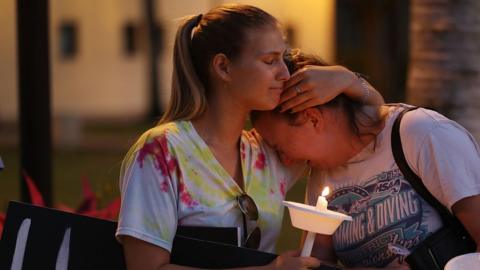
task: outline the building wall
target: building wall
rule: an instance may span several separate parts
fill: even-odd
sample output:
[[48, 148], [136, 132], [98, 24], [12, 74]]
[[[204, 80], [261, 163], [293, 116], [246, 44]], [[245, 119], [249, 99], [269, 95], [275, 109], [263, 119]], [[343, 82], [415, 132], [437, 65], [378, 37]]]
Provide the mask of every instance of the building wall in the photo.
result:
[[15, 12], [15, 0], [0, 0], [0, 121], [7, 119], [12, 119], [16, 118], [17, 113], [17, 83], [16, 76], [17, 72], [16, 59], [16, 32], [15, 23], [16, 19]]
[[[56, 118], [88, 119], [135, 118], [141, 117], [147, 112], [148, 100], [148, 74], [145, 50], [140, 49], [132, 56], [125, 55], [122, 46], [122, 28], [128, 21], [144, 30], [143, 0], [50, 0], [50, 29], [52, 104], [52, 112]], [[259, 6], [278, 18], [285, 25], [295, 30], [295, 46], [303, 48], [307, 52], [318, 54], [327, 60], [333, 60], [334, 54], [334, 0], [315, 1], [311, 0], [287, 0], [283, 1], [267, 0], [236, 1]], [[17, 116], [17, 88], [15, 0], [0, 0], [0, 121], [14, 121]], [[160, 55], [158, 77], [161, 92], [160, 96], [163, 106], [168, 102], [172, 67], [172, 51], [175, 33], [179, 18], [186, 15], [203, 13], [212, 7], [227, 1], [211, 0], [180, 0], [174, 1], [156, 0], [156, 16], [164, 32], [164, 40], [163, 49]], [[60, 55], [60, 25], [65, 22], [73, 22], [77, 29], [77, 53], [73, 58], [65, 59]]]
[[[120, 0], [77, 0], [51, 0], [51, 24], [50, 28], [51, 44], [53, 114], [60, 116], [95, 118], [95, 117], [104, 118], [141, 115], [144, 111], [147, 97], [146, 88], [146, 65], [141, 52], [129, 57], [122, 51], [122, 28], [127, 21], [139, 22], [141, 17], [141, 10], [138, 1]], [[78, 30], [78, 53], [73, 59], [63, 59], [60, 54], [59, 41], [59, 28], [61, 23], [71, 21], [77, 24]]]

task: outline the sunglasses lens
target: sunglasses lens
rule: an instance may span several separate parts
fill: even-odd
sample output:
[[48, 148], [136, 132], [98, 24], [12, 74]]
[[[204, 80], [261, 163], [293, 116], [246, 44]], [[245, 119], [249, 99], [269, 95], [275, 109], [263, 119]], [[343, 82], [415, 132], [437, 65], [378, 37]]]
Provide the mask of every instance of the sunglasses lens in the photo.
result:
[[261, 237], [261, 232], [259, 227], [256, 227], [248, 236], [245, 242], [245, 247], [253, 249], [258, 249], [260, 243]]
[[237, 202], [240, 209], [243, 215], [244, 237], [245, 240], [244, 245], [245, 247], [253, 249], [257, 249], [259, 247], [261, 238], [261, 232], [258, 226], [247, 236], [246, 231], [247, 233], [246, 217], [248, 220], [257, 221], [259, 216], [258, 210], [256, 205], [254, 201], [251, 197], [246, 194], [243, 194], [237, 197]]
[[252, 198], [246, 194], [242, 194], [241, 196], [237, 197], [239, 207], [248, 219], [253, 220], [258, 220], [258, 210], [256, 205]]

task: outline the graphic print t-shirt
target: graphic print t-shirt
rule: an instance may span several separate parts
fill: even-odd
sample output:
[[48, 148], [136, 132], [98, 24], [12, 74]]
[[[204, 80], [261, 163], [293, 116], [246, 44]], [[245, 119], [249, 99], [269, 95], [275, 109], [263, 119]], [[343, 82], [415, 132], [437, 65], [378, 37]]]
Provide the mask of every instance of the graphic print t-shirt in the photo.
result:
[[[338, 259], [346, 266], [384, 267], [402, 264], [405, 254], [442, 226], [438, 213], [420, 197], [404, 177], [394, 161], [390, 142], [391, 128], [398, 113], [403, 110], [402, 106], [391, 107], [384, 129], [378, 136], [374, 152], [372, 143], [348, 162], [347, 166], [327, 171], [313, 171], [308, 184], [307, 201], [314, 205], [324, 186], [328, 186], [333, 190], [328, 199], [329, 209], [347, 214], [354, 219], [350, 222], [343, 222], [334, 234], [332, 239]], [[450, 207], [461, 198], [480, 194], [480, 174], [479, 170], [480, 158], [478, 146], [469, 133], [456, 123], [432, 111], [420, 109], [407, 113], [402, 122], [401, 130], [403, 147], [409, 166], [419, 175], [430, 192], [446, 206]]]

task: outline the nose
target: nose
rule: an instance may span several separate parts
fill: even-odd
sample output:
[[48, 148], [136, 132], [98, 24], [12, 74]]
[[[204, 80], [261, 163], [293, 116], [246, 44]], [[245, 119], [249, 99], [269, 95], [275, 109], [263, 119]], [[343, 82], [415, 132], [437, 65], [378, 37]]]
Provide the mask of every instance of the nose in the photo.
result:
[[279, 71], [278, 72], [277, 76], [277, 80], [282, 81], [286, 81], [290, 78], [290, 74], [287, 67], [286, 63], [284, 61], [280, 61]]

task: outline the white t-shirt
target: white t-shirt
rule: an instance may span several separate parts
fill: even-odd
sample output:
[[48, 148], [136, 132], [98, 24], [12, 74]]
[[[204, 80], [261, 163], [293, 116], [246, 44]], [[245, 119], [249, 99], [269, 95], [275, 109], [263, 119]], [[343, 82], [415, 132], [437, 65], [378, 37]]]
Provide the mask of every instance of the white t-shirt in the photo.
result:
[[[243, 228], [242, 215], [235, 198], [243, 193], [242, 189], [231, 177], [215, 158], [207, 145], [195, 130], [190, 121], [179, 121], [158, 126], [144, 133], [131, 150], [124, 161], [120, 184], [122, 202], [116, 236], [128, 235], [145, 241], [171, 251], [172, 243], [178, 225], [188, 225]], [[241, 136], [240, 150], [245, 192], [254, 199], [259, 211], [259, 219], [257, 223], [261, 231], [261, 242], [258, 250], [273, 252], [281, 227], [284, 209], [281, 204], [286, 192], [302, 172], [300, 167], [286, 169], [282, 166], [275, 152], [267, 146], [256, 132], [252, 130], [243, 132]], [[250, 224], [249, 233], [256, 224]]]
[[[353, 222], [343, 222], [333, 236], [333, 244], [338, 258], [345, 266], [359, 266], [384, 267], [403, 263], [403, 258], [396, 251], [400, 245], [411, 251], [415, 246], [441, 227], [441, 220], [437, 212], [420, 197], [405, 179], [395, 163], [391, 148], [391, 129], [396, 116], [408, 105], [400, 104], [395, 106], [390, 106], [384, 129], [377, 137], [375, 150], [372, 143], [350, 160], [346, 166], [326, 171], [313, 171], [307, 187], [307, 200], [314, 205], [324, 186], [329, 186], [333, 191], [327, 199], [329, 203], [329, 209], [345, 213], [353, 217]], [[419, 109], [407, 113], [403, 118], [400, 131], [403, 148], [407, 162], [412, 169], [421, 179], [430, 192], [443, 204], [449, 208], [456, 202], [463, 198], [480, 194], [480, 153], [478, 145], [470, 134], [458, 124], [431, 110]]]

